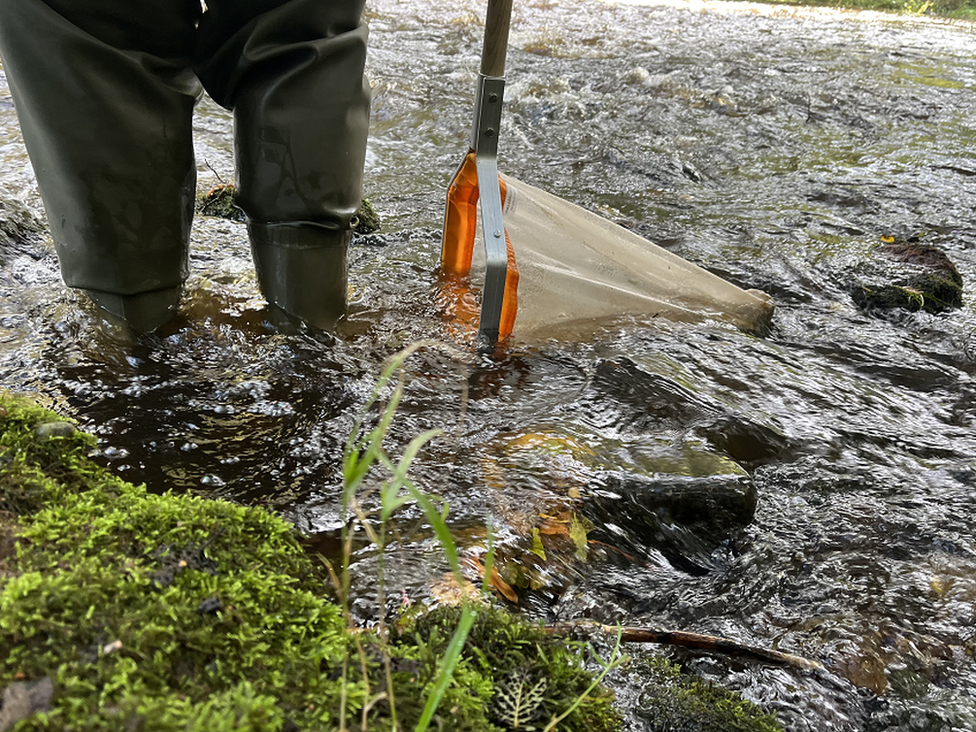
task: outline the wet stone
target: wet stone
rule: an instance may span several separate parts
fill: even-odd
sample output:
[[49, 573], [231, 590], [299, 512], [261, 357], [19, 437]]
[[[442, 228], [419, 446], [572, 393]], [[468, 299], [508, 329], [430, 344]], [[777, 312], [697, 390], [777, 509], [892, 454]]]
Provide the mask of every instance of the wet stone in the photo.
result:
[[703, 394], [698, 394], [670, 378], [643, 370], [629, 358], [619, 357], [598, 363], [593, 383], [601, 399], [609, 399], [619, 405], [621, 417], [619, 426], [630, 431], [658, 433], [667, 431], [697, 435], [738, 463], [749, 468], [777, 459], [784, 459], [791, 453], [792, 447], [787, 439], [776, 431], [741, 414], [737, 414]]
[[38, 217], [24, 204], [12, 199], [0, 199], [0, 266], [23, 254], [36, 260], [41, 258], [48, 253], [41, 236], [43, 227]]
[[3, 692], [0, 710], [0, 732], [5, 732], [12, 729], [19, 722], [37, 713], [49, 711], [54, 691], [53, 681], [49, 676], [35, 681], [20, 681], [11, 683]]
[[855, 302], [864, 310], [870, 312], [883, 312], [897, 309], [937, 313], [962, 306], [963, 279], [955, 265], [944, 251], [935, 246], [910, 239], [901, 241], [888, 241], [872, 250], [868, 258], [856, 267], [850, 291]]
[[73, 424], [66, 422], [47, 422], [38, 425], [35, 429], [35, 434], [38, 438], [43, 440], [60, 437], [71, 437], [76, 433], [77, 429]]
[[757, 504], [757, 490], [750, 476], [729, 461], [727, 471], [697, 474], [698, 470], [643, 476], [623, 473], [605, 477], [605, 490], [586, 495], [583, 511], [587, 516], [600, 517], [593, 537], [614, 546], [628, 554], [641, 555], [651, 550], [660, 552], [672, 566], [691, 575], [704, 575], [711, 569], [715, 550], [729, 543], [753, 519]]
[[620, 483], [620, 488], [635, 499], [645, 510], [652, 511], [663, 520], [692, 528], [706, 535], [719, 534], [724, 535], [752, 521], [755, 513], [757, 498], [755, 487], [749, 475], [732, 473], [723, 475], [697, 476], [676, 476], [652, 481], [626, 480]]

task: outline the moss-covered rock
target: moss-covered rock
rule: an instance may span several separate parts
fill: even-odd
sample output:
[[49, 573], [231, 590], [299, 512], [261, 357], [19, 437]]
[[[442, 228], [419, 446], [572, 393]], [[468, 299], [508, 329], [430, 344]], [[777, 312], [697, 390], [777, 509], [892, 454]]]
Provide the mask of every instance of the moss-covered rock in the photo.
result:
[[752, 703], [729, 691], [682, 673], [678, 667], [664, 659], [653, 658], [641, 661], [632, 671], [640, 676], [643, 690], [633, 708], [634, 714], [646, 721], [648, 732], [782, 732], [782, 728], [774, 716], [766, 714]]
[[[196, 204], [196, 211], [201, 214], [243, 222], [247, 221], [243, 210], [236, 205], [236, 190], [234, 184], [220, 184], [198, 196]], [[364, 199], [357, 212], [355, 232], [360, 235], [372, 233], [380, 229], [380, 217], [369, 199]]]
[[868, 311], [887, 311], [898, 309], [936, 313], [962, 306], [963, 279], [954, 264], [943, 250], [915, 239], [897, 240], [891, 237], [883, 237], [883, 243], [873, 249], [871, 256], [857, 268], [851, 290], [852, 299], [862, 308]]
[[196, 211], [201, 214], [241, 222], [247, 221], [243, 210], [236, 205], [236, 190], [234, 184], [220, 184], [197, 196]]
[[203, 722], [213, 718], [237, 719], [236, 729], [277, 729], [287, 721], [304, 728], [336, 726], [340, 689], [331, 673], [345, 657], [346, 638], [340, 610], [319, 596], [320, 582], [289, 525], [267, 512], [191, 496], [153, 495], [116, 478], [87, 460], [94, 441], [84, 433], [63, 431], [61, 436], [38, 435], [37, 426], [52, 423], [52, 415], [27, 403], [5, 399], [0, 442], [0, 500], [10, 515], [16, 515], [16, 556], [5, 560], [8, 572], [0, 581], [0, 689], [17, 680], [53, 679], [55, 692], [52, 709], [23, 722], [19, 729], [217, 729]]
[[[593, 680], [592, 674], [584, 668], [585, 644], [560, 642], [541, 627], [504, 612], [483, 612], [478, 615], [468, 637], [465, 654], [471, 664], [467, 673], [491, 683], [472, 686], [472, 700], [483, 715], [484, 722], [500, 728], [516, 729], [543, 728], [550, 720], [566, 711], [585, 693]], [[442, 608], [421, 617], [407, 632], [394, 635], [394, 645], [412, 656], [411, 648], [420, 647], [423, 653], [438, 657], [444, 653], [460, 614], [458, 608]], [[574, 715], [559, 725], [558, 729], [602, 730], [618, 728], [619, 716], [612, 703], [614, 697], [605, 689], [600, 689], [586, 698]], [[452, 730], [464, 729], [451, 725]]]
[[364, 198], [356, 214], [357, 220], [355, 228], [356, 234], [361, 235], [369, 234], [378, 231], [381, 227], [381, 221], [378, 213], [370, 200]]
[[[455, 611], [442, 610], [400, 630], [385, 648], [376, 635], [348, 633], [339, 607], [325, 598], [323, 575], [305, 552], [291, 526], [265, 510], [186, 495], [155, 495], [119, 479], [88, 460], [95, 439], [75, 429], [37, 427], [64, 422], [48, 411], [0, 392], [0, 689], [11, 693], [50, 684], [54, 692], [28, 716], [0, 720], [0, 730], [14, 723], [17, 730], [329, 730], [341, 727], [340, 708], [351, 725], [364, 717], [370, 729], [391, 728], [391, 708], [381, 661], [388, 652], [399, 721], [403, 729], [415, 727], [456, 621]], [[434, 729], [503, 730], [505, 696], [512, 696], [520, 672], [547, 680], [540, 716], [563, 712], [593, 679], [582, 666], [580, 647], [555, 639], [500, 611], [482, 608], [432, 725]], [[608, 693], [590, 694], [560, 725], [559, 730], [613, 730], [619, 723]]]

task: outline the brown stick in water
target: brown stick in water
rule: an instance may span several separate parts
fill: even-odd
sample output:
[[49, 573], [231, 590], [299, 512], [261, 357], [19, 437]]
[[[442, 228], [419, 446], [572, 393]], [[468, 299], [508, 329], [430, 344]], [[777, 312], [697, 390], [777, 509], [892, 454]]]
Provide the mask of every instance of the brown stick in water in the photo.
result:
[[819, 662], [783, 652], [745, 644], [725, 638], [684, 631], [666, 631], [642, 627], [624, 626], [620, 627], [582, 621], [572, 621], [548, 626], [547, 631], [558, 634], [567, 634], [580, 628], [594, 627], [609, 635], [616, 635], [619, 631], [622, 642], [653, 643], [705, 650], [728, 656], [739, 657], [746, 657], [806, 671], [818, 671], [824, 668]]

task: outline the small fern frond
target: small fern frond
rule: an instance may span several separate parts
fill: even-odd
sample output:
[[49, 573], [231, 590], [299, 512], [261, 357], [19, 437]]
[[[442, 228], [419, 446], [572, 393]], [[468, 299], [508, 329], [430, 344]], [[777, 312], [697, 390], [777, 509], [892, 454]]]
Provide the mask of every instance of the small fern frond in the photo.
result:
[[534, 729], [530, 723], [537, 717], [545, 697], [547, 683], [544, 678], [534, 682], [529, 671], [523, 668], [512, 671], [497, 685], [492, 702], [492, 711], [497, 721], [509, 729], [530, 732]]

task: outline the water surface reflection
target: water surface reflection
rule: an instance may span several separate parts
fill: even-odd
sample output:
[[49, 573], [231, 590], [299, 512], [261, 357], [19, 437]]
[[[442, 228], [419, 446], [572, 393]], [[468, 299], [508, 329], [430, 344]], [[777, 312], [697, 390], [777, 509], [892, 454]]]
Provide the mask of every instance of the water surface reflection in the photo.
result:
[[[970, 27], [778, 8], [764, 14], [745, 4], [629, 4], [585, 1], [516, 4], [501, 150], [505, 171], [627, 224], [652, 240], [741, 284], [770, 291], [778, 307], [772, 331], [760, 338], [719, 324], [617, 323], [585, 342], [555, 341], [520, 347], [494, 363], [465, 351], [430, 349], [409, 362], [409, 386], [389, 446], [394, 451], [426, 428], [446, 430], [415, 465], [418, 482], [448, 498], [460, 542], [476, 546], [488, 516], [496, 523], [501, 550], [526, 565], [521, 605], [547, 618], [587, 617], [713, 633], [820, 659], [830, 672], [816, 677], [707, 657], [681, 656], [691, 668], [777, 710], [790, 730], [976, 730], [974, 627], [976, 603], [974, 333], [976, 150], [971, 133], [976, 84]], [[179, 320], [136, 342], [83, 307], [62, 287], [50, 246], [43, 238], [6, 241], [0, 254], [0, 380], [76, 417], [101, 436], [103, 461], [135, 482], [271, 504], [312, 533], [336, 528], [340, 449], [385, 357], [418, 338], [448, 338], [433, 304], [443, 190], [466, 145], [481, 35], [482, 3], [377, 0], [370, 4], [374, 111], [366, 187], [386, 222], [385, 234], [359, 241], [352, 260], [355, 310], [336, 338], [284, 330], [267, 314], [256, 287], [241, 226], [202, 217], [195, 224], [191, 281]], [[882, 235], [919, 236], [947, 251], [967, 281], [963, 308], [943, 314], [866, 315], [849, 298], [849, 273]], [[17, 200], [39, 217], [39, 203], [9, 103], [0, 105], [0, 182], [10, 221]], [[230, 117], [204, 100], [195, 126], [202, 187], [232, 178]], [[435, 545], [422, 532], [398, 546], [391, 569], [393, 591], [419, 597], [440, 566]], [[533, 528], [558, 534], [571, 512], [590, 523], [582, 557], [570, 543], [547, 564], [531, 559]], [[709, 515], [689, 516], [677, 494], [718, 494]], [[371, 556], [364, 549], [362, 584], [368, 598]]]

